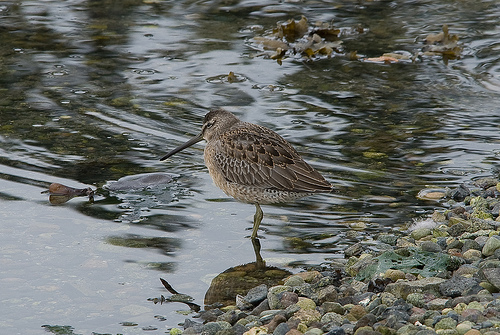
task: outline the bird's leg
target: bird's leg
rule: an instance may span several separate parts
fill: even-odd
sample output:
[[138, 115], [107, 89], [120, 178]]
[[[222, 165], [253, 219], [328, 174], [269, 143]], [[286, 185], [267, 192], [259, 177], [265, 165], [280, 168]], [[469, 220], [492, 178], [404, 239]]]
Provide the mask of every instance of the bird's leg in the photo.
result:
[[257, 232], [260, 224], [263, 217], [263, 212], [259, 204], [257, 203], [255, 203], [256, 208], [256, 212], [254, 216], [253, 232], [252, 233], [251, 238], [254, 239], [257, 237]]
[[252, 239], [251, 239], [255, 254], [256, 258], [256, 264], [258, 269], [261, 269], [265, 268], [266, 264], [262, 257], [260, 253], [261, 247], [261, 246], [260, 242], [258, 238], [254, 238]]

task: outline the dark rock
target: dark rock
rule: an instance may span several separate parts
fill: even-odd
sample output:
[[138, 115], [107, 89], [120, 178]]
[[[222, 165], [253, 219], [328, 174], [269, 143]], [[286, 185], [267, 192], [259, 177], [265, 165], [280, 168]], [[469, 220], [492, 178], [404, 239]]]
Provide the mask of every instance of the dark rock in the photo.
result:
[[231, 310], [217, 317], [217, 321], [224, 321], [229, 323], [232, 325], [233, 325], [238, 321], [240, 317], [239, 312], [235, 311], [236, 310]]
[[278, 324], [276, 328], [274, 329], [273, 334], [274, 335], [284, 335], [290, 331], [290, 329], [289, 325], [285, 322]]
[[[383, 318], [387, 318], [388, 316], [392, 316], [396, 318], [397, 322], [406, 322], [409, 318], [411, 314], [411, 310], [413, 306], [402, 299], [399, 299], [395, 301], [393, 305], [387, 308], [381, 316]], [[387, 325], [390, 327], [395, 329], [394, 325]]]
[[483, 315], [482, 314], [479, 310], [473, 309], [467, 309], [462, 312], [462, 317], [463, 317], [465, 321], [470, 321], [474, 323], [482, 322], [484, 319]]
[[286, 324], [287, 319], [286, 318], [283, 314], [276, 314], [271, 321], [267, 326], [269, 332], [272, 333], [276, 329], [279, 324], [284, 323]]
[[482, 248], [479, 244], [479, 243], [474, 240], [471, 240], [469, 239], [464, 241], [462, 249], [462, 253], [470, 249], [479, 250], [483, 249]]
[[496, 249], [493, 256], [498, 259], [500, 259], [500, 248]]
[[336, 326], [335, 326], [331, 328], [326, 335], [345, 335], [346, 333], [343, 328]]
[[377, 316], [386, 315], [386, 311], [388, 307], [388, 306], [384, 304], [380, 304], [371, 311], [371, 313]]
[[318, 304], [323, 304], [324, 302], [331, 301], [336, 301], [338, 296], [338, 294], [335, 286], [331, 285], [328, 285], [318, 291], [317, 296]]
[[190, 319], [185, 319], [183, 326], [184, 329], [193, 328], [197, 333], [201, 332], [203, 325], [202, 323], [196, 322]]
[[288, 319], [292, 316], [298, 311], [302, 308], [301, 307], [295, 304], [293, 305], [291, 305], [284, 310], [285, 317]]
[[439, 315], [433, 318], [433, 326], [435, 326], [438, 322], [442, 320], [442, 319], [451, 318], [456, 321], [458, 322], [460, 318], [460, 317], [458, 314], [454, 313], [449, 313], [445, 315]]
[[305, 284], [295, 287], [294, 288], [294, 292], [298, 294], [300, 296], [304, 296], [308, 297], [313, 295], [314, 293], [314, 291], [311, 284], [307, 283], [303, 283]]
[[467, 225], [463, 223], [459, 222], [455, 224], [448, 228], [448, 232], [451, 236], [456, 237], [460, 236], [461, 235], [465, 232], [467, 231]]
[[233, 326], [233, 329], [236, 335], [243, 335], [246, 331], [250, 330], [248, 328], [241, 324], [238, 323]]
[[380, 293], [384, 291], [386, 287], [389, 283], [394, 282], [389, 278], [375, 278], [368, 283], [368, 291], [371, 292], [376, 293]]
[[290, 330], [291, 329], [296, 329], [299, 323], [300, 323], [300, 319], [296, 318], [289, 318], [287, 322], [287, 324]]
[[232, 332], [232, 328], [229, 323], [223, 322], [209, 322], [205, 324], [204, 324], [201, 332], [207, 335], [215, 335], [220, 331], [224, 329], [230, 329]]
[[420, 246], [423, 251], [425, 251], [437, 253], [442, 251], [442, 249], [440, 245], [434, 242], [430, 241], [423, 241]]
[[414, 334], [416, 335], [435, 335], [437, 334], [434, 330], [430, 329], [422, 329], [424, 330], [419, 330], [419, 331]]
[[447, 280], [439, 285], [439, 290], [442, 295], [454, 298], [459, 296], [463, 296], [469, 294], [474, 294], [478, 292], [482, 289], [479, 285], [479, 281], [473, 278], [468, 278], [461, 276], [453, 276], [451, 279]]
[[263, 300], [267, 298], [268, 289], [267, 285], [263, 284], [253, 288], [248, 291], [245, 297], [245, 300], [250, 303], [254, 305], [256, 305], [263, 301]]
[[216, 332], [216, 335], [236, 335], [236, 331], [232, 328], [224, 328]]
[[375, 323], [377, 320], [376, 316], [370, 313], [368, 313], [361, 317], [356, 323], [354, 330], [355, 331], [359, 328], [363, 327], [368, 326], [372, 327]]
[[267, 298], [265, 299], [257, 306], [252, 310], [251, 315], [260, 315], [262, 311], [268, 310], [270, 309]]
[[481, 271], [488, 282], [493, 285], [493, 286], [499, 290], [500, 290], [500, 268], [483, 268]]
[[283, 292], [280, 298], [280, 303], [283, 308], [287, 308], [289, 306], [294, 304], [298, 302], [298, 294], [293, 292]]
[[217, 309], [205, 310], [207, 311], [202, 311], [199, 313], [199, 317], [203, 320], [207, 322], [213, 322], [217, 321], [217, 317], [223, 314], [223, 313], [220, 309], [216, 308]]
[[473, 181], [474, 185], [475, 185], [483, 189], [487, 189], [493, 186], [497, 186], [495, 185], [499, 182], [498, 179], [491, 177], [483, 177]]
[[338, 313], [336, 314], [344, 315], [346, 310], [345, 309], [342, 305], [337, 302], [326, 302], [322, 304], [321, 308], [322, 308], [324, 313], [333, 312]]
[[460, 185], [460, 186], [456, 188], [451, 191], [449, 196], [454, 200], [458, 201], [459, 202], [463, 201], [466, 197], [470, 195], [470, 190], [463, 184]]
[[438, 239], [437, 237], [437, 241], [436, 243], [442, 248], [440, 249], [444, 250], [448, 248], [447, 242], [446, 244], [447, 238], [445, 237], [439, 237]]
[[370, 298], [375, 294], [372, 292], [367, 292], [353, 296], [353, 303], [355, 304], [359, 304], [361, 301], [370, 300]]
[[490, 211], [495, 218], [499, 216], [500, 214], [500, 200], [499, 202], [494, 203]]

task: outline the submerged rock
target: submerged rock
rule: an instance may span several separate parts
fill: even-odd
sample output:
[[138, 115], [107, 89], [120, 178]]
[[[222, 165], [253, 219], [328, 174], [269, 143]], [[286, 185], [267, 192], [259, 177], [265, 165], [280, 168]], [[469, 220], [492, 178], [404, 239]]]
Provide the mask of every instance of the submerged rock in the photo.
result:
[[108, 182], [108, 184], [104, 187], [112, 191], [117, 191], [138, 190], [146, 188], [162, 187], [167, 184], [171, 183], [176, 176], [171, 174], [158, 172], [156, 173], [147, 173], [127, 176], [121, 178], [117, 181]]

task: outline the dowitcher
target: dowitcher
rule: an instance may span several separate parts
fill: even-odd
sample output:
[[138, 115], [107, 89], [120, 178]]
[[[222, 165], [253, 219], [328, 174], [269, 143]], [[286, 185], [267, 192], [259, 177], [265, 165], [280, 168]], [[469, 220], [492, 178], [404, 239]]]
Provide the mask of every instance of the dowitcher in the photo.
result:
[[214, 183], [228, 195], [242, 202], [255, 204], [256, 210], [251, 238], [255, 240], [263, 214], [260, 205], [287, 202], [315, 193], [332, 191], [332, 185], [318, 172], [303, 160], [296, 150], [288, 142], [275, 132], [265, 127], [250, 123], [241, 121], [234, 114], [222, 109], [214, 109], [205, 115], [201, 132], [195, 137], [166, 154], [159, 160], [164, 160], [204, 139], [208, 142], [204, 150], [204, 159]]

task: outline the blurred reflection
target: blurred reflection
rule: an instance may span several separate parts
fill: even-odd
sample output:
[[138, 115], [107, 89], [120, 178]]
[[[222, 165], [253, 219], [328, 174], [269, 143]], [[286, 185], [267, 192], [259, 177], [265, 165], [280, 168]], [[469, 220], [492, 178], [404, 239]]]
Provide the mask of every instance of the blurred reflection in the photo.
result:
[[[293, 274], [289, 271], [273, 266], [267, 266], [260, 253], [261, 246], [259, 239], [251, 239], [257, 261], [229, 268], [215, 277], [205, 295], [204, 304], [206, 310], [223, 306], [234, 305], [238, 296], [245, 296], [249, 290], [259, 285], [264, 284], [269, 287], [277, 285], [285, 278]], [[158, 298], [150, 298], [149, 300], [155, 303], [179, 302], [187, 304], [191, 310], [198, 312], [201, 308], [199, 305], [194, 303], [192, 297], [186, 294], [181, 294], [174, 289], [165, 279], [159, 278], [163, 285], [173, 296], [167, 297], [162, 295]]]
[[238, 294], [244, 296], [250, 289], [261, 284], [265, 284], [269, 287], [276, 285], [286, 277], [291, 275], [292, 273], [286, 270], [272, 266], [267, 266], [260, 253], [261, 246], [259, 239], [254, 239], [252, 242], [255, 254], [256, 260], [257, 261], [232, 267], [221, 273], [213, 279], [210, 286], [205, 295], [204, 306], [208, 309], [222, 305], [226, 306], [235, 304], [235, 300]]

